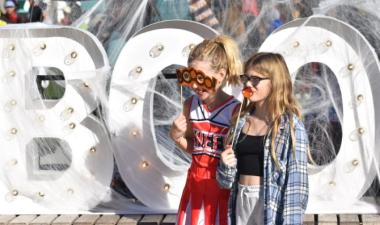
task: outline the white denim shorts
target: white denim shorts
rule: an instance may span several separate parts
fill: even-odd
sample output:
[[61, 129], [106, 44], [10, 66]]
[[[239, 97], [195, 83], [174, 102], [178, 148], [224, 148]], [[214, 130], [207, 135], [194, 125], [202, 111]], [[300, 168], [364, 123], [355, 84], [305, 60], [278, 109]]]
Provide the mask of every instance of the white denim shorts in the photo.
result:
[[264, 225], [264, 210], [263, 193], [263, 189], [262, 185], [246, 185], [238, 184], [238, 190], [236, 202], [236, 225]]

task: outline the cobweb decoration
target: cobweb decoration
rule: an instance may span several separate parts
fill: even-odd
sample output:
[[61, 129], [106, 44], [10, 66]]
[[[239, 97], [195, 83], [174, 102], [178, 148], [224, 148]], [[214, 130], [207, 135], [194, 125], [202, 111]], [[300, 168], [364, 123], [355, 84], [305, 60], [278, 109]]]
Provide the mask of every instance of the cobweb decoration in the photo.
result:
[[[74, 27], [84, 29], [93, 34], [105, 50], [111, 66], [80, 68], [73, 74], [81, 79], [67, 78], [68, 70], [54, 70], [55, 65], [34, 65], [33, 57], [42, 58], [41, 62], [52, 62], [52, 58], [45, 56], [40, 40], [27, 44], [23, 51], [18, 48], [25, 40], [15, 41], [16, 51], [11, 51], [10, 38], [2, 38], [2, 70], [1, 77], [3, 84], [3, 113], [11, 116], [3, 121], [4, 126], [3, 135], [7, 143], [25, 132], [30, 136], [43, 131], [52, 135], [52, 130], [40, 128], [39, 121], [48, 117], [40, 117], [41, 112], [22, 114], [14, 109], [18, 105], [48, 109], [60, 106], [58, 99], [70, 97], [69, 103], [76, 107], [66, 106], [57, 111], [57, 121], [66, 123], [62, 128], [69, 133], [82, 125], [99, 133], [84, 140], [105, 141], [103, 148], [107, 163], [95, 163], [102, 157], [79, 163], [85, 170], [94, 167], [101, 178], [96, 178], [91, 190], [104, 191], [105, 196], [84, 194], [88, 201], [77, 203], [84, 199], [76, 198], [71, 205], [62, 205], [64, 209], [77, 207], [85, 211], [131, 213], [175, 213], [189, 162], [191, 158], [173, 145], [167, 133], [173, 119], [182, 109], [180, 96], [174, 75], [175, 68], [186, 65], [186, 56], [190, 48], [189, 43], [195, 44], [218, 33], [230, 35], [239, 43], [244, 60], [261, 49], [264, 43], [279, 31], [288, 28], [290, 22], [300, 21], [295, 33], [300, 34], [309, 29], [309, 22], [317, 16], [328, 16], [339, 20], [359, 31], [377, 57], [366, 53], [368, 49], [363, 47], [355, 52], [361, 57], [352, 57], [351, 50], [348, 46], [326, 57], [329, 61], [339, 60], [344, 62], [338, 71], [326, 62], [308, 60], [311, 54], [328, 54], [331, 45], [325, 40], [314, 46], [305, 47], [304, 43], [319, 38], [314, 36], [297, 40], [298, 35], [290, 35], [276, 42], [289, 63], [308, 61], [295, 68], [293, 74], [295, 94], [302, 106], [303, 118], [310, 141], [310, 177], [323, 173], [318, 186], [311, 187], [312, 191], [310, 209], [325, 209], [314, 199], [321, 200], [320, 196], [345, 184], [347, 189], [329, 197], [347, 197], [347, 202], [342, 202], [326, 213], [335, 213], [339, 210], [357, 210], [351, 207], [352, 199], [367, 203], [358, 207], [364, 212], [380, 212], [375, 200], [379, 195], [380, 157], [378, 136], [380, 123], [376, 114], [378, 107], [378, 95], [366, 95], [380, 88], [379, 74], [370, 74], [367, 78], [361, 73], [354, 73], [365, 68], [376, 68], [380, 51], [380, 3], [376, 1], [316, 0], [271, 0], [267, 1], [257, 0], [228, 1], [223, 0], [160, 0], [153, 1], [99, 0], [93, 7], [73, 23]], [[28, 203], [29, 210], [46, 208], [62, 210], [56, 202], [49, 202], [48, 193], [54, 193], [56, 186], [46, 183], [40, 191], [38, 185], [28, 185], [13, 179], [12, 169], [16, 164], [38, 169], [39, 173], [25, 174], [37, 179], [43, 177], [46, 171], [55, 172], [49, 179], [58, 179], [76, 163], [77, 152], [68, 150], [68, 141], [45, 137], [25, 143], [27, 154], [22, 152], [25, 160], [15, 160], [15, 151], [6, 151], [3, 159], [0, 190], [7, 202], [0, 207], [10, 209], [16, 197]], [[166, 21], [175, 19], [197, 22], [202, 31], [197, 36], [190, 32], [173, 37], [164, 32], [174, 23]], [[345, 175], [360, 170], [371, 172], [367, 182], [356, 196], [351, 196], [349, 184], [344, 183]], [[360, 146], [361, 158], [371, 159], [363, 162], [357, 159], [347, 158], [347, 163], [342, 166], [332, 166], [348, 151], [347, 138]], [[63, 52], [61, 63], [65, 65], [73, 63], [72, 50], [62, 43], [56, 43], [58, 53]], [[133, 41], [145, 35], [151, 36], [142, 45], [132, 44], [136, 51], [128, 57], [123, 59], [122, 50]], [[165, 58], [172, 44], [180, 44], [184, 39], [188, 40], [176, 59]], [[83, 189], [89, 184], [79, 177], [85, 175], [92, 179], [91, 171], [84, 173], [79, 169], [67, 175], [79, 180], [76, 184]], [[89, 117], [82, 124], [78, 122], [80, 117], [71, 117], [78, 112], [77, 107]], [[62, 196], [76, 194], [76, 188], [67, 187]], [[19, 79], [17, 88], [7, 84], [15, 78]], [[145, 66], [140, 68], [140, 55], [147, 58]], [[25, 149], [19, 142], [14, 142], [12, 149]], [[33, 192], [15, 187], [17, 182], [19, 186], [32, 187]], [[153, 182], [155, 175], [151, 170], [163, 175]], [[184, 97], [191, 95], [191, 91], [184, 89]], [[169, 31], [190, 29], [183, 26]], [[341, 86], [343, 79], [349, 80], [349, 84]], [[90, 153], [99, 151], [86, 146]], [[351, 80], [341, 75], [351, 73]], [[71, 141], [76, 142], [80, 136], [72, 137]], [[347, 72], [350, 63], [356, 66]], [[142, 116], [141, 124], [134, 123]], [[25, 95], [25, 103], [18, 99]], [[124, 126], [127, 121], [135, 126]], [[78, 99], [83, 99], [84, 105], [79, 104]], [[75, 118], [75, 125], [68, 121]], [[87, 48], [88, 52], [99, 48]], [[13, 68], [29, 68], [24, 71]], [[23, 37], [32, 37], [29, 32]], [[118, 60], [123, 60], [117, 69]], [[357, 62], [368, 62], [364, 66]], [[352, 41], [359, 44], [359, 38]], [[370, 121], [361, 123], [364, 118]], [[138, 108], [135, 113], [127, 114]], [[110, 173], [113, 168], [112, 181]], [[354, 150], [351, 155], [358, 154]], [[353, 110], [347, 112], [347, 107]], [[346, 128], [353, 124], [357, 126]]]

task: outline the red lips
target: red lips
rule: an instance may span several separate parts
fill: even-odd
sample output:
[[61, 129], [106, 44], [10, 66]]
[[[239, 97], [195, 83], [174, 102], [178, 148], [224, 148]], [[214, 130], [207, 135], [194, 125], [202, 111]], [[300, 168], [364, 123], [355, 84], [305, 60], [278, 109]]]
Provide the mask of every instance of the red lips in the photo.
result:
[[242, 91], [243, 96], [246, 98], [250, 98], [253, 94], [253, 93], [250, 87], [245, 87]]

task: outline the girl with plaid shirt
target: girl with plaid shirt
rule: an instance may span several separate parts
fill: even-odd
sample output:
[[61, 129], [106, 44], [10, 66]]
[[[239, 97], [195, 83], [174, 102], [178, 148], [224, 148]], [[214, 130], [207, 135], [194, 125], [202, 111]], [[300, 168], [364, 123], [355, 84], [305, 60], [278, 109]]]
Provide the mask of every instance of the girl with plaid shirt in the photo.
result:
[[244, 87], [243, 91], [244, 99], [242, 106], [242, 116], [234, 127], [232, 137], [234, 136], [232, 146], [227, 146], [221, 155], [221, 159], [217, 171], [217, 179], [221, 187], [232, 190], [230, 195], [229, 206], [229, 222], [233, 225], [262, 225], [278, 225], [282, 224], [297, 225], [302, 225], [308, 198], [308, 185], [307, 162], [308, 138], [303, 124], [300, 118], [300, 111], [292, 92], [292, 84], [287, 66], [282, 56], [274, 53], [257, 53], [249, 59], [245, 65], [245, 74], [240, 77]]

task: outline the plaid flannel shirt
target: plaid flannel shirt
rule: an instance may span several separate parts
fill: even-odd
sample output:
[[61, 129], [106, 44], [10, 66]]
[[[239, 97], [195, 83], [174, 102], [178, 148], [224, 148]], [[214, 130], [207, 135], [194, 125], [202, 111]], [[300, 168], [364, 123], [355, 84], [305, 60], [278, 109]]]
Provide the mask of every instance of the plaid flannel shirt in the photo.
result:
[[[277, 168], [270, 154], [271, 138], [271, 134], [266, 138], [264, 149], [264, 175], [263, 179], [264, 191], [264, 225], [278, 225], [282, 224], [291, 225], [302, 225], [305, 212], [308, 200], [308, 184], [307, 161], [308, 138], [303, 124], [298, 117], [294, 116], [294, 121], [296, 144], [295, 158], [292, 149], [289, 119], [287, 115], [283, 115], [281, 121], [278, 134], [275, 140], [275, 149], [280, 164], [281, 170]], [[235, 225], [235, 205], [237, 190], [238, 175], [236, 167], [232, 168], [227, 166], [220, 159], [216, 177], [221, 187], [231, 189], [228, 212], [230, 225]], [[238, 122], [233, 145], [235, 147], [242, 128], [246, 120], [246, 116], [244, 116]]]

